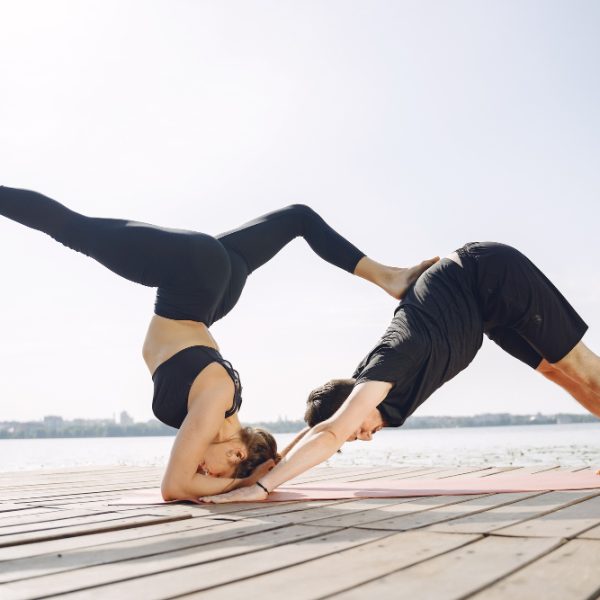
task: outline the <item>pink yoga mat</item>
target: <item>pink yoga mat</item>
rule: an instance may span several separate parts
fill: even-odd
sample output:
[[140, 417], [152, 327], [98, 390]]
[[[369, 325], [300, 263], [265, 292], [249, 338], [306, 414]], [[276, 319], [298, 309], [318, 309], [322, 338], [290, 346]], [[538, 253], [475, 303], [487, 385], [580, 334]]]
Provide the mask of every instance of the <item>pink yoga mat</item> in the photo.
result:
[[[450, 495], [472, 495], [490, 493], [507, 493], [536, 491], [600, 489], [600, 477], [591, 470], [577, 472], [552, 472], [536, 474], [514, 474], [508, 473], [485, 477], [434, 479], [416, 479], [394, 480], [378, 479], [347, 483], [321, 482], [282, 486], [268, 496], [267, 502], [350, 499], [357, 498], [390, 498]], [[159, 489], [153, 488], [134, 492], [110, 502], [111, 505], [145, 505], [164, 504]]]

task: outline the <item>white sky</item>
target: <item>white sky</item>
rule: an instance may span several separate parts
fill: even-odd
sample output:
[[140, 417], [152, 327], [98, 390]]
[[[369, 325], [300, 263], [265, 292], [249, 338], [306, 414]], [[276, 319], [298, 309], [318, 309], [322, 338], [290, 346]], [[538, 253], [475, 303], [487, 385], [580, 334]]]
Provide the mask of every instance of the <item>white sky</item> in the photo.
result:
[[[547, 273], [591, 325], [585, 342], [600, 352], [600, 209], [600, 3], [593, 1], [283, 1], [0, 0], [0, 184], [39, 190], [89, 215], [128, 218], [215, 234], [289, 202], [307, 203], [374, 259], [400, 266], [452, 250], [470, 240], [498, 240], [518, 246]], [[151, 418], [152, 384], [141, 358], [141, 346], [152, 310], [154, 291], [128, 282], [44, 236], [3, 219], [0, 223], [0, 419], [33, 419], [48, 414], [95, 419], [126, 410], [137, 419]], [[331, 377], [348, 376], [387, 325], [396, 303], [383, 292], [322, 262], [298, 240], [251, 278], [235, 311], [212, 328], [224, 354], [240, 371], [244, 388], [243, 420], [301, 418], [307, 391]], [[472, 366], [429, 399], [416, 414], [580, 411], [579, 404], [487, 341]]]

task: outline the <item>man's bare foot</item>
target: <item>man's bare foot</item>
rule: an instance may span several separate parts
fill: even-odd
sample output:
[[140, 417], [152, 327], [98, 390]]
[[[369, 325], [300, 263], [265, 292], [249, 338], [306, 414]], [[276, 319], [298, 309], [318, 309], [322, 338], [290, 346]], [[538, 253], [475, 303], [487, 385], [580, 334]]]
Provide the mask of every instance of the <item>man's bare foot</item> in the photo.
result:
[[401, 268], [389, 267], [385, 275], [384, 281], [380, 284], [383, 289], [396, 299], [401, 299], [405, 296], [409, 289], [416, 281], [423, 272], [440, 260], [438, 256], [424, 261], [410, 268]]

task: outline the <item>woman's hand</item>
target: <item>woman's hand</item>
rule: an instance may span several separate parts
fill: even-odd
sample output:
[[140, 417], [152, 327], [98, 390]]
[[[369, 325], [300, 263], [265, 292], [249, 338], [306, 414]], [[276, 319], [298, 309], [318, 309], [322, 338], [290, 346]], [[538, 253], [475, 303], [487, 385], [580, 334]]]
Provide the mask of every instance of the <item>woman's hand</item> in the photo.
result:
[[200, 502], [217, 504], [235, 502], [256, 502], [266, 500], [268, 495], [263, 489], [256, 485], [252, 485], [251, 487], [242, 487], [227, 493], [213, 496], [208, 496], [199, 498]]
[[273, 469], [276, 463], [273, 459], [270, 459], [256, 467], [252, 474], [242, 480], [236, 487], [237, 488], [249, 487], [253, 485], [271, 470]]

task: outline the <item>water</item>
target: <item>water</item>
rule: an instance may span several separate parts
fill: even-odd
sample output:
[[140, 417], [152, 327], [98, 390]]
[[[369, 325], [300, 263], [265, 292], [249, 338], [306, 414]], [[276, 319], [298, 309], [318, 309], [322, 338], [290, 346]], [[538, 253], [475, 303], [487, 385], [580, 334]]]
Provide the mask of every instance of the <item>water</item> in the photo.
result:
[[[377, 433], [373, 441], [346, 443], [342, 452], [328, 461], [331, 466], [401, 466], [410, 465], [429, 466], [512, 465], [519, 466], [558, 465], [574, 467], [592, 466], [600, 468], [600, 423], [583, 424], [417, 430], [389, 429]], [[161, 466], [166, 464], [173, 440], [171, 437], [130, 438], [37, 439], [17, 440], [0, 440], [0, 472], [45, 468], [48, 469], [108, 465]], [[282, 448], [293, 438], [295, 434], [279, 434], [275, 436]]]

